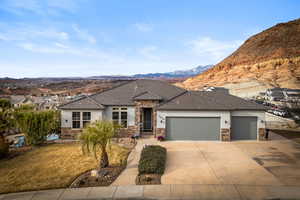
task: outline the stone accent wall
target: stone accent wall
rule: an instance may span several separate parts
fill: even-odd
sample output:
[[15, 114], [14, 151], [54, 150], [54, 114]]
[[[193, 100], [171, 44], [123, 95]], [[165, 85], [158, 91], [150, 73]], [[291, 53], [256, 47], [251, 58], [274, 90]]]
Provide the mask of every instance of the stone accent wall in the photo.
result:
[[137, 133], [137, 127], [135, 126], [129, 126], [126, 128], [121, 128], [120, 133], [119, 131], [118, 137], [130, 137], [134, 134]]
[[78, 129], [66, 128], [61, 128], [61, 136], [60, 134], [61, 139], [78, 139], [78, 137], [82, 131], [82, 129]]
[[157, 128], [156, 131], [156, 137], [161, 136], [166, 137], [166, 133], [165, 128]]
[[259, 138], [257, 138], [261, 141], [265, 140], [265, 132], [266, 134], [265, 128], [259, 128]]
[[137, 132], [140, 132], [140, 125], [143, 120], [141, 118], [141, 112], [143, 108], [152, 108], [153, 110], [152, 117], [153, 129], [153, 133], [156, 137], [156, 123], [157, 125], [156, 119], [157, 113], [156, 108], [159, 103], [159, 101], [153, 100], [139, 100], [134, 102], [136, 103], [135, 110], [135, 123]]
[[221, 141], [230, 141], [231, 140], [230, 133], [230, 129], [222, 128], [221, 131]]

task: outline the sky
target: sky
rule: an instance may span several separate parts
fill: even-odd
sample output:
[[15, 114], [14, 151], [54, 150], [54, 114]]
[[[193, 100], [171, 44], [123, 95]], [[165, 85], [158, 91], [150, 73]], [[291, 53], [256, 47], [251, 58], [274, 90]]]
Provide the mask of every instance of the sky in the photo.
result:
[[170, 71], [190, 69], [199, 65], [216, 64], [236, 50], [246, 39], [278, 23], [289, 21], [300, 17], [300, 0], [250, 0], [246, 1], [228, 0], [185, 0], [84, 0], [0, 0], [0, 77], [12, 77], [16, 78], [29, 77], [60, 77], [110, 75], [128, 75], [140, 73], [166, 72]]

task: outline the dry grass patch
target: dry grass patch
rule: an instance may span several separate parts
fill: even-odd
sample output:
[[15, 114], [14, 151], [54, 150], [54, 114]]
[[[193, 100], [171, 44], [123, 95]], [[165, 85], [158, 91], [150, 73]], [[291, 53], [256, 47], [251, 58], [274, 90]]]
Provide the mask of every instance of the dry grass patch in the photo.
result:
[[[71, 182], [78, 176], [88, 170], [98, 167], [98, 164], [93, 157], [83, 155], [82, 153], [80, 144], [54, 144], [36, 148], [24, 154], [8, 160], [0, 160], [0, 193], [16, 192], [21, 191], [35, 190], [68, 187]], [[129, 152], [129, 150], [125, 148], [116, 145], [112, 145], [111, 149], [108, 149], [110, 164], [115, 165], [121, 164], [121, 162], [126, 160]]]

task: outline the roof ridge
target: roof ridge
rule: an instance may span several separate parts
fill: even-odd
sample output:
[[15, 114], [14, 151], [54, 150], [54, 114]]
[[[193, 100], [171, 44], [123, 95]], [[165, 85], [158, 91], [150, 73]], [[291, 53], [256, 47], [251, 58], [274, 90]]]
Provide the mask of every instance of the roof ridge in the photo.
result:
[[99, 103], [95, 100], [89, 96], [86, 96], [87, 98], [91, 100], [97, 105], [101, 108], [105, 108], [104, 107], [103, 105]]
[[72, 103], [76, 102], [85, 98], [87, 98], [87, 95], [84, 95], [84, 96], [77, 99], [72, 100], [57, 107], [59, 108], [59, 109], [64, 106]]
[[176, 98], [181, 96], [189, 92], [190, 91], [187, 90], [183, 91], [183, 92], [179, 94], [164, 102], [158, 105], [158, 107], [163, 106], [163, 105], [168, 103]]
[[[137, 80], [130, 80], [126, 82], [121, 84], [107, 89], [100, 92], [97, 92], [93, 94], [89, 95], [85, 95], [82, 97], [78, 99], [73, 100], [63, 104], [58, 107], [59, 109], [64, 106], [70, 104], [88, 97], [91, 99], [92, 99], [91, 97], [102, 93], [122, 86], [130, 83], [135, 81]], [[95, 102], [100, 103], [98, 102], [97, 101], [93, 99]], [[100, 105], [102, 105], [101, 103]]]
[[91, 97], [96, 95], [99, 94], [109, 91], [114, 89], [125, 85], [136, 81], [138, 80], [129, 80], [124, 83], [122, 83], [118, 85], [112, 87], [99, 92], [93, 93], [95, 94], [88, 95]]
[[145, 92], [142, 92], [132, 97], [132, 99], [133, 99], [139, 96], [143, 95], [150, 92], [146, 91], [143, 91]]

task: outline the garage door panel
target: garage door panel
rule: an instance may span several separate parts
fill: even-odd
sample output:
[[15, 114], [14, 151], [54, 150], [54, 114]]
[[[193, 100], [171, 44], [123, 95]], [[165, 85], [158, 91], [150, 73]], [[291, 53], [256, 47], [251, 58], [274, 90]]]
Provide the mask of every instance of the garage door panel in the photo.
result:
[[231, 139], [234, 140], [246, 140], [257, 139], [257, 117], [251, 117], [233, 116], [231, 120], [232, 127], [231, 134]]
[[167, 139], [170, 140], [219, 140], [220, 130], [220, 118], [214, 117], [167, 117]]

